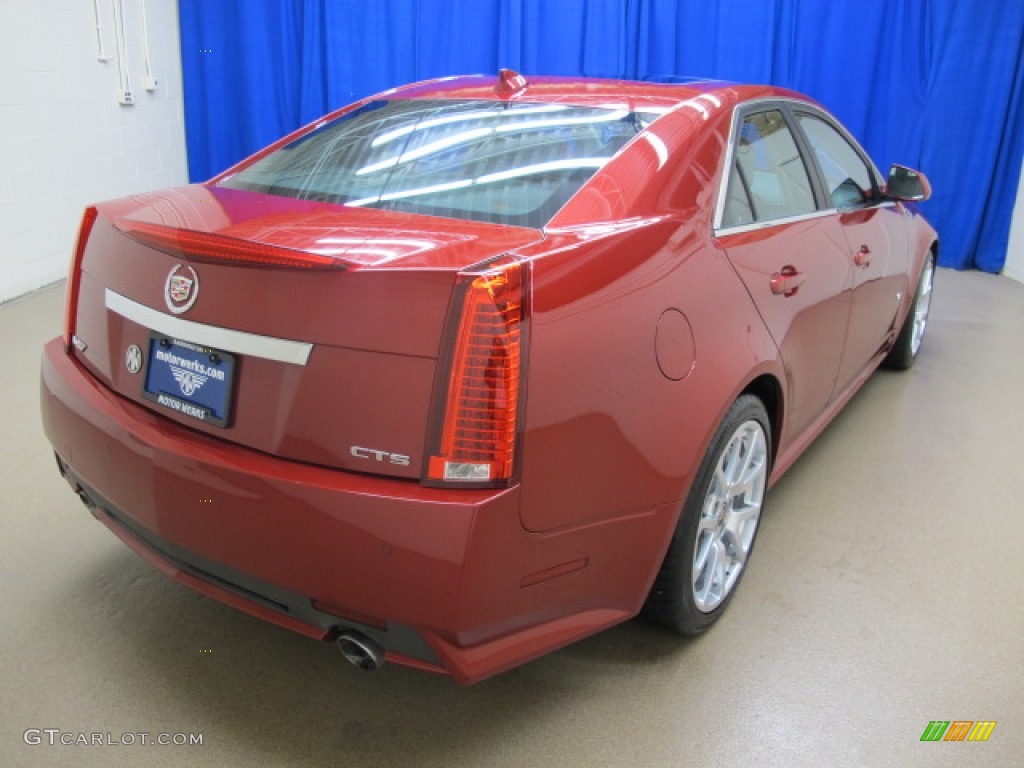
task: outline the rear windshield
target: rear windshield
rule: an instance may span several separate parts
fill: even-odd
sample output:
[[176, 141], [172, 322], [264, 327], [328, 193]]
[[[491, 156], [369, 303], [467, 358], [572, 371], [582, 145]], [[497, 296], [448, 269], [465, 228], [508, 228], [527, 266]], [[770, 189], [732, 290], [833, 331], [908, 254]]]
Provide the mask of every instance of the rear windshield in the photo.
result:
[[543, 226], [602, 165], [657, 116], [623, 109], [582, 107], [553, 104], [509, 104], [504, 102], [431, 100], [374, 101], [325, 125], [279, 149], [222, 182], [222, 186], [296, 198], [538, 228]]

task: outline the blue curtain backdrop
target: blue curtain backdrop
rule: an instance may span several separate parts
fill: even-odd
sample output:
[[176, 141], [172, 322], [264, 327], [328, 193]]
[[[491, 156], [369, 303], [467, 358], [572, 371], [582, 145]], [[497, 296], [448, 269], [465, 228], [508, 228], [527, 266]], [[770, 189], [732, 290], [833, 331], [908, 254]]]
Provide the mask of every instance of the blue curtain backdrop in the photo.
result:
[[1003, 265], [1024, 146], [1022, 91], [1024, 76], [1024, 3], [1019, 0], [516, 0], [179, 0], [189, 172], [193, 180], [204, 180], [289, 131], [355, 99], [407, 82], [452, 74], [493, 73], [503, 66], [529, 73], [639, 78], [668, 75], [695, 75], [731, 80], [774, 83], [808, 93], [826, 105], [860, 138], [881, 168], [898, 161], [926, 171], [936, 194], [923, 208], [940, 233], [942, 265], [999, 272]]

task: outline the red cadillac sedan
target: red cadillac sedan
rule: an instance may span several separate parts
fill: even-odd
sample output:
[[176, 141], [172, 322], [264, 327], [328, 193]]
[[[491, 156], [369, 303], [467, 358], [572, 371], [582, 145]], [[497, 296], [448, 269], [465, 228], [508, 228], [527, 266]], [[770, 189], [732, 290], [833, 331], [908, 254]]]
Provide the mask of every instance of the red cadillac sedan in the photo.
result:
[[690, 635], [706, 629], [728, 607], [751, 554], [767, 491], [881, 363], [908, 369], [920, 349], [929, 310], [938, 237], [913, 205], [931, 192], [923, 174], [897, 165], [883, 177], [851, 135], [816, 102], [775, 87], [698, 81], [670, 84], [536, 77], [503, 70], [498, 76], [443, 79], [392, 90], [350, 105], [292, 134], [206, 183], [102, 203], [85, 211], [68, 281], [65, 333], [45, 346], [41, 384], [42, 418], [61, 473], [97, 518], [162, 572], [210, 597], [310, 637], [336, 641], [351, 662], [370, 670], [389, 660], [474, 683], [639, 614]]

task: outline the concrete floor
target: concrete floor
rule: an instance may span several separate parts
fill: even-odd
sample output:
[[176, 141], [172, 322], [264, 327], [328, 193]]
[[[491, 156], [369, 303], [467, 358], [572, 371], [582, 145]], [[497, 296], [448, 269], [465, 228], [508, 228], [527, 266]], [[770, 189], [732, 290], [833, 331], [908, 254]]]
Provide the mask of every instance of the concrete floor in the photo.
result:
[[[1021, 458], [1024, 454], [1024, 286], [1005, 278], [940, 270], [930, 329], [916, 368], [907, 374], [879, 372], [774, 490], [746, 580], [724, 619], [703, 637], [688, 641], [633, 621], [475, 687], [461, 689], [446, 679], [391, 666], [372, 676], [346, 665], [335, 649], [266, 624], [190, 592], [159, 575], [92, 519], [59, 478], [39, 423], [36, 386], [40, 346], [60, 331], [63, 291], [59, 285], [0, 307], [4, 439], [0, 443], [2, 608], [0, 615], [0, 766], [140, 766], [589, 766], [1019, 766], [1024, 764], [1024, 501]], [[202, 746], [48, 745], [26, 745], [23, 733], [30, 728], [89, 734], [202, 733]], [[986, 743], [919, 742], [930, 720], [996, 720], [998, 724]]]

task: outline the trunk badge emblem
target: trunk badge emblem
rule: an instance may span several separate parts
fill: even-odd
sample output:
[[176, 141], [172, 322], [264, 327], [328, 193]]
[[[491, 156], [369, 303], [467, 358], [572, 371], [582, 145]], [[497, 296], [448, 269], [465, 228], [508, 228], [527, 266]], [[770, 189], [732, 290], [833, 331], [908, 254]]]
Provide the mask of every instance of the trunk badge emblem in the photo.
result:
[[173, 314], [180, 314], [190, 309], [196, 301], [199, 290], [199, 278], [195, 270], [189, 266], [178, 264], [169, 273], [165, 283], [164, 297], [166, 305]]
[[141, 370], [143, 361], [143, 353], [139, 346], [132, 344], [127, 349], [125, 355], [125, 364], [128, 371], [132, 374], [136, 374]]

